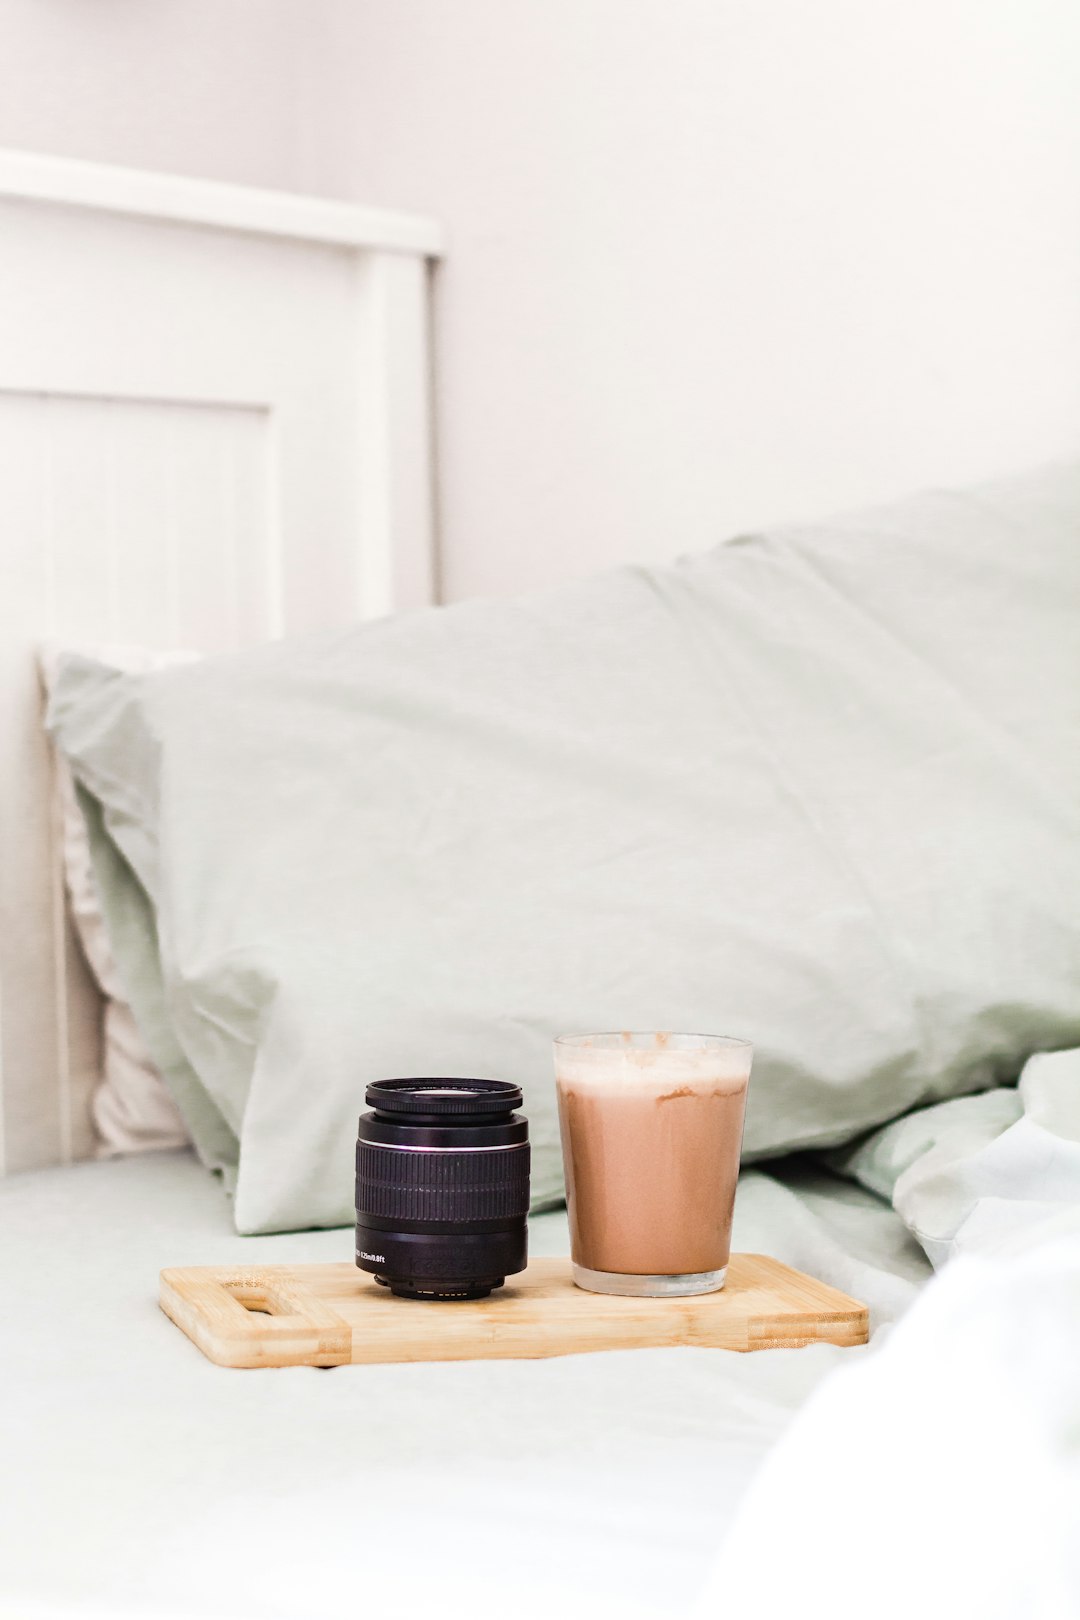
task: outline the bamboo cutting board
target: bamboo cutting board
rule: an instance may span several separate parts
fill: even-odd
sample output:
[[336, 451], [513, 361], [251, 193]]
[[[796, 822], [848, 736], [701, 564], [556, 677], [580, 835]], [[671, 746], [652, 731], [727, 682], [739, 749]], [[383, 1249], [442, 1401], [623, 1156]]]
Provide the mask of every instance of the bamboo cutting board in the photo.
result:
[[818, 1342], [857, 1346], [868, 1339], [868, 1311], [863, 1304], [769, 1257], [743, 1254], [732, 1256], [725, 1289], [713, 1294], [671, 1299], [626, 1298], [588, 1293], [572, 1284], [569, 1259], [541, 1258], [486, 1299], [471, 1301], [418, 1301], [395, 1297], [349, 1262], [252, 1269], [207, 1267], [164, 1270], [161, 1275], [160, 1302], [163, 1310], [213, 1362], [230, 1367], [334, 1366], [355, 1363], [544, 1357], [601, 1350], [688, 1345], [744, 1351], [802, 1346]]

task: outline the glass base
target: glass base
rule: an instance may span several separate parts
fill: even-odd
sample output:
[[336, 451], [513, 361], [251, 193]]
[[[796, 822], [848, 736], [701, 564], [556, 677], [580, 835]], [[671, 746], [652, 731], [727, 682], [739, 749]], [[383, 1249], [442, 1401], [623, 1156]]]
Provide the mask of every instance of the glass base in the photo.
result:
[[726, 1278], [726, 1267], [716, 1271], [686, 1274], [659, 1275], [615, 1273], [591, 1270], [572, 1262], [572, 1275], [575, 1284], [585, 1290], [598, 1293], [636, 1297], [676, 1297], [709, 1293], [722, 1289]]

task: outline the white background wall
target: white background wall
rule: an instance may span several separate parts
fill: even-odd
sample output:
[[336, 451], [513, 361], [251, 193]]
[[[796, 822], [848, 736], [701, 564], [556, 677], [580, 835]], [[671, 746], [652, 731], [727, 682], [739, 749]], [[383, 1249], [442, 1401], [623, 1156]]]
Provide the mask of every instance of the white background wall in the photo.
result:
[[149, 167], [288, 189], [317, 187], [318, 163], [310, 161], [305, 135], [305, 108], [316, 96], [324, 31], [312, 26], [324, 9], [320, 0], [0, 0], [0, 144], [92, 160]]
[[0, 143], [329, 193], [440, 214], [451, 240], [436, 292], [444, 582], [448, 596], [518, 588], [620, 560], [666, 558], [752, 523], [815, 513], [933, 481], [961, 481], [1080, 448], [1080, 11], [1072, 0], [141, 0], [0, 0]]

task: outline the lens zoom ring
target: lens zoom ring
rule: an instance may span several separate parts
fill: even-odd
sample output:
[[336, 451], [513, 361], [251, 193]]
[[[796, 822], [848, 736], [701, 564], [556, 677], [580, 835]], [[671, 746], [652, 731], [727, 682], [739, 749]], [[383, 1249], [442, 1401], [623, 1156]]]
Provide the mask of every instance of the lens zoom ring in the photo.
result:
[[528, 1214], [530, 1154], [528, 1144], [489, 1150], [433, 1151], [404, 1150], [357, 1143], [356, 1213], [410, 1221], [474, 1221], [520, 1217]]

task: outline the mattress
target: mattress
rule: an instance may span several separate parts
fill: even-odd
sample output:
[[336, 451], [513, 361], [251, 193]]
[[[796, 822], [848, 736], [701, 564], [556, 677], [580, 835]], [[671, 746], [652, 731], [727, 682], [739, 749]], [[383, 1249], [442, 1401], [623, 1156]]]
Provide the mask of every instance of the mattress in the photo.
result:
[[[767, 1451], [824, 1376], [873, 1352], [822, 1347], [748, 1354], [686, 1349], [626, 1351], [554, 1359], [240, 1372], [213, 1367], [156, 1308], [157, 1273], [165, 1265], [326, 1261], [351, 1257], [348, 1230], [237, 1237], [221, 1187], [184, 1151], [29, 1173], [0, 1183], [0, 1393], [5, 1465], [0, 1472], [0, 1615], [210, 1616], [212, 1620], [290, 1620], [335, 1614], [672, 1616], [687, 1613], [716, 1559], [728, 1520]], [[774, 1254], [868, 1301], [878, 1335], [910, 1304], [929, 1267], [893, 1210], [864, 1191], [798, 1161], [743, 1174], [737, 1204], [735, 1246]], [[534, 1217], [529, 1235], [534, 1254], [566, 1252], [565, 1214]]]

